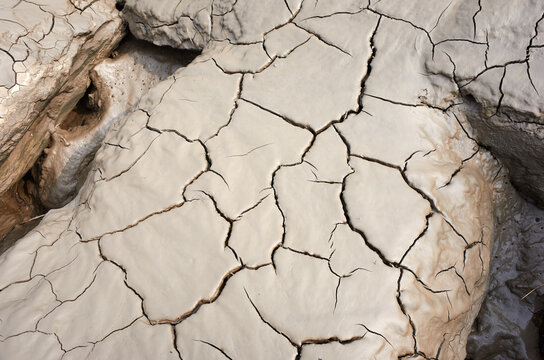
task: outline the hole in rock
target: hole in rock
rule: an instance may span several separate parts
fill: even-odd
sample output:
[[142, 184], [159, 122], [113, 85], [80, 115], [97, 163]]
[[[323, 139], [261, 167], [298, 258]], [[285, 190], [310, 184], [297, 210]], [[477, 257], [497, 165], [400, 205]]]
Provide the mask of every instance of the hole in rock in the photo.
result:
[[117, 0], [116, 3], [116, 8], [118, 11], [122, 11], [124, 8], [126, 1], [127, 0]]
[[69, 130], [84, 126], [91, 126], [100, 119], [100, 95], [92, 80], [84, 95], [77, 103], [73, 110], [68, 115], [60, 125], [60, 129]]

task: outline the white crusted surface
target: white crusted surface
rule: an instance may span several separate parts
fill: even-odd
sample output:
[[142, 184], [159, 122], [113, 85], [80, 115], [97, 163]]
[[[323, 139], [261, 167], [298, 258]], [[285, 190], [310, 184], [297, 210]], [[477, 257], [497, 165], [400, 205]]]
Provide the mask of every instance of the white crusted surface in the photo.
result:
[[[76, 109], [71, 115], [78, 125], [66, 126], [55, 131], [50, 145], [45, 150], [47, 155], [40, 165], [39, 195], [43, 204], [49, 208], [61, 207], [73, 199], [87, 174], [86, 168], [103, 142], [105, 135], [112, 123], [134, 109], [141, 97], [151, 88], [159, 82], [165, 79], [183, 65], [189, 62], [193, 56], [173, 49], [162, 49], [130, 37], [115, 51], [115, 57], [106, 59], [93, 68], [90, 75], [93, 87], [91, 93], [83, 100], [93, 103], [94, 110], [80, 113]], [[111, 146], [121, 145], [108, 143]]]
[[[144, 299], [143, 305], [147, 315], [152, 321], [168, 322], [176, 319], [195, 308], [201, 299], [212, 298], [224, 275], [239, 266], [232, 253], [223, 247], [223, 240], [226, 236], [229, 224], [216, 213], [211, 200], [202, 200], [189, 203], [179, 208], [152, 217], [135, 227], [126, 231], [103, 237], [100, 241], [102, 253], [127, 271], [127, 279]], [[165, 223], [177, 224], [177, 227], [163, 227]], [[142, 263], [148, 263], [150, 268], [141, 266]], [[164, 298], [172, 299], [165, 304]], [[180, 290], [184, 295], [180, 297]]]
[[[44, 236], [53, 247], [36, 251], [36, 272], [31, 272], [22, 246], [36, 235], [23, 239], [0, 261], [0, 275], [16, 256], [26, 260], [0, 277], [7, 284], [20, 280], [49, 282], [59, 299], [28, 295], [23, 303], [45, 302], [56, 310], [24, 319], [39, 331], [55, 333], [65, 351], [80, 345], [65, 356], [146, 356], [146, 343], [140, 351], [118, 348], [118, 343], [132, 336], [152, 336], [165, 352], [170, 343], [183, 359], [220, 358], [245, 359], [327, 358], [331, 354], [346, 359], [362, 353], [365, 358], [424, 358], [464, 359], [466, 338], [485, 291], [494, 229], [493, 217], [497, 162], [471, 139], [454, 114], [455, 80], [429, 73], [424, 59], [432, 55], [433, 45], [428, 35], [446, 5], [437, 3], [419, 15], [408, 9], [395, 16], [385, 0], [365, 9], [366, 2], [238, 1], [202, 6], [200, 15], [168, 2], [127, 2], [127, 7], [150, 13], [139, 34], [157, 42], [178, 40], [183, 48], [195, 33], [184, 29], [185, 21], [211, 22], [196, 38], [205, 49], [193, 63], [153, 88], [140, 102], [139, 108], [112, 128], [88, 178], [61, 232]], [[76, 270], [87, 287], [81, 290], [62, 275]], [[11, 305], [0, 291], [0, 304], [8, 311]], [[90, 327], [76, 328], [87, 319], [94, 319]], [[57, 275], [49, 270], [67, 264]], [[436, 64], [448, 58], [437, 53]], [[452, 70], [452, 64], [444, 61], [444, 69]], [[63, 301], [78, 293], [77, 301]]]

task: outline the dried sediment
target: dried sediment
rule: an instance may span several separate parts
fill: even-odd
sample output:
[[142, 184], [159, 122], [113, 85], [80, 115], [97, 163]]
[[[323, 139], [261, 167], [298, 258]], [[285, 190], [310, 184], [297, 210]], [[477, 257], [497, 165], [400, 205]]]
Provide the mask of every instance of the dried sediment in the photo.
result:
[[[150, 90], [107, 133], [78, 196], [64, 207], [50, 212], [39, 226], [0, 257], [0, 354], [28, 358], [19, 344], [32, 343], [33, 354], [48, 358], [144, 357], [152, 351], [173, 359], [229, 358], [244, 359], [376, 358], [465, 359], [467, 337], [487, 290], [491, 253], [497, 233], [495, 215], [510, 204], [500, 163], [473, 138], [456, 80], [457, 71], [444, 52], [436, 52], [439, 41], [454, 42], [455, 38], [439, 38], [447, 27], [448, 9], [462, 6], [439, 1], [411, 9], [395, 2], [233, 1], [201, 2], [210, 32], [192, 45], [203, 48], [201, 55]], [[205, 21], [178, 11], [178, 2], [126, 2], [124, 12], [150, 9], [129, 25], [143, 29], [136, 35], [183, 48], [196, 35], [178, 24]], [[460, 27], [473, 30], [473, 12]], [[441, 71], [431, 71], [431, 66], [447, 66]], [[92, 318], [90, 326], [79, 326]]]

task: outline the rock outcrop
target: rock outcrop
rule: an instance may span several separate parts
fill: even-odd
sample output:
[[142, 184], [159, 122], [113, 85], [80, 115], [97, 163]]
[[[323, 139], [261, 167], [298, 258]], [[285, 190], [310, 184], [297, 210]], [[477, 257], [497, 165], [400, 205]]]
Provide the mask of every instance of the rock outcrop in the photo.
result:
[[89, 84], [89, 71], [115, 48], [124, 35], [124, 26], [115, 7], [115, 1], [101, 1], [43, 1], [7, 0], [0, 4], [0, 202], [0, 239], [14, 226], [41, 211], [38, 199], [37, 184], [22, 179], [34, 165], [50, 142], [51, 134], [56, 132], [79, 99], [83, 97]]
[[4, 20], [0, 21], [2, 37], [0, 41], [1, 52], [2, 79], [0, 85], [0, 193], [4, 193], [32, 167], [49, 141], [49, 136], [63, 121], [80, 98], [84, 95], [89, 83], [89, 71], [101, 60], [108, 56], [117, 45], [123, 36], [123, 24], [116, 11], [114, 1], [77, 1], [35, 2], [9, 0], [1, 5], [0, 11]]
[[87, 168], [104, 139], [105, 134], [114, 121], [136, 106], [140, 98], [152, 87], [172, 74], [175, 70], [189, 62], [196, 54], [186, 53], [166, 48], [160, 49], [143, 42], [130, 39], [115, 50], [115, 59], [105, 59], [93, 68], [90, 73], [91, 85], [85, 96], [52, 135], [52, 142], [44, 151], [46, 155], [41, 162], [38, 171], [40, 202], [48, 208], [59, 208], [73, 199], [88, 174]]
[[[457, 63], [449, 53], [437, 50], [440, 44], [455, 43], [459, 34], [448, 34], [451, 20], [463, 31], [474, 31], [474, 13], [459, 11], [462, 2], [415, 2], [414, 7], [398, 6], [398, 1], [227, 1], [126, 1], [123, 14], [135, 36], [180, 48], [203, 49], [198, 57], [155, 86], [118, 119], [103, 113], [103, 120], [113, 122], [76, 198], [61, 209], [49, 211], [38, 227], [0, 256], [0, 356], [11, 358], [69, 359], [136, 358], [198, 359], [219, 358], [242, 359], [465, 359], [467, 337], [487, 290], [491, 251], [497, 234], [496, 215], [510, 205], [500, 163], [472, 137], [465, 93], [459, 90]], [[124, 90], [144, 92], [135, 82]], [[453, 17], [447, 16], [449, 8], [458, 10]]]
[[166, 45], [178, 48], [195, 50], [204, 48], [210, 40], [212, 28], [211, 16], [215, 8], [212, 0], [180, 1], [162, 1], [158, 3], [153, 0], [129, 0], [123, 2], [123, 17], [128, 22], [131, 33], [143, 40], [150, 41], [157, 45]]
[[[471, 124], [478, 142], [493, 152], [509, 170], [511, 181], [526, 199], [544, 209], [544, 100], [544, 2], [536, 0], [527, 1], [523, 5], [507, 0], [470, 2], [463, 1], [443, 2], [444, 9], [441, 19], [428, 33], [435, 43], [433, 56], [441, 65], [429, 64], [431, 71], [441, 72], [455, 81], [462, 104], [459, 109]], [[415, 1], [412, 5], [415, 12], [429, 5], [423, 1]]]

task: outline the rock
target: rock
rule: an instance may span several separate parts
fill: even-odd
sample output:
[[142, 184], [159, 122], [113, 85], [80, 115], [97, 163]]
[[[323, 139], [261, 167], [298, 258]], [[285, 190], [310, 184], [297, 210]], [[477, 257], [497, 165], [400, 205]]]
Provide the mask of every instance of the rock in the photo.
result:
[[[39, 225], [0, 257], [0, 357], [27, 357], [15, 344], [31, 338], [44, 358], [59, 359], [59, 348], [65, 358], [146, 357], [153, 345], [159, 353], [183, 359], [222, 358], [242, 359], [341, 358], [416, 358], [465, 359], [467, 338], [487, 290], [491, 252], [499, 231], [495, 218], [511, 205], [499, 162], [472, 138], [465, 107], [457, 104], [459, 93], [447, 55], [435, 51], [453, 21], [447, 13], [463, 4], [439, 1], [410, 8], [393, 1], [272, 1], [158, 2], [127, 0], [122, 11], [136, 37], [181, 48], [203, 48], [201, 55], [149, 90], [134, 107], [122, 114], [108, 131], [77, 197], [63, 208], [50, 212]], [[473, 33], [471, 17], [458, 24], [460, 35]], [[38, 334], [54, 334], [58, 344]], [[146, 91], [133, 83], [127, 90]]]
[[166, 45], [183, 49], [202, 49], [210, 40], [212, 24], [211, 19], [214, 1], [210, 0], [184, 1], [163, 1], [159, 4], [152, 0], [127, 0], [123, 5], [123, 18], [127, 21], [131, 33], [140, 39], [150, 41], [157, 45]]
[[[444, 13], [431, 36], [435, 43], [434, 54], [444, 54], [448, 57], [435, 58], [431, 62], [439, 61], [440, 65], [430, 64], [431, 71], [441, 72], [455, 81], [459, 89], [459, 100], [464, 103], [458, 109], [465, 114], [473, 129], [478, 142], [488, 147], [509, 171], [512, 183], [528, 200], [543, 208], [544, 204], [544, 134], [544, 104], [541, 97], [544, 92], [544, 52], [542, 48], [542, 34], [544, 30], [544, 4], [536, 0], [528, 1], [522, 8], [510, 1], [501, 0], [468, 5], [465, 1], [456, 1], [445, 7]], [[428, 7], [426, 3], [422, 1], [415, 4], [416, 8]], [[459, 25], [467, 22], [472, 15], [472, 25], [463, 27]], [[444, 65], [450, 62], [450, 70]]]
[[189, 62], [194, 55], [166, 48], [161, 49], [140, 41], [130, 39], [117, 48], [115, 59], [105, 59], [92, 69], [90, 75], [92, 92], [87, 94], [67, 117], [64, 122], [52, 135], [52, 142], [45, 150], [47, 155], [40, 164], [39, 185], [39, 193], [42, 204], [48, 208], [61, 207], [73, 199], [87, 174], [86, 168], [92, 160], [97, 149], [101, 146], [107, 131], [113, 122], [124, 115], [130, 109], [134, 109], [142, 95], [159, 82], [173, 73], [176, 69]]
[[67, 0], [34, 2], [8, 0], [0, 6], [1, 17], [6, 20], [1, 22], [0, 55], [3, 59], [0, 63], [2, 76], [0, 83], [0, 194], [4, 193], [30, 169], [48, 144], [51, 132], [61, 125], [73, 106], [85, 94], [89, 81], [89, 71], [100, 61], [108, 56], [124, 35], [123, 25], [116, 9], [114, 1], [79, 1], [75, 3]]
[[150, 41], [157, 45], [167, 45], [175, 48], [186, 49], [203, 49], [212, 40], [223, 40], [232, 43], [243, 43], [248, 44], [260, 41], [263, 33], [272, 31], [276, 25], [286, 22], [292, 15], [298, 1], [292, 4], [278, 0], [269, 1], [262, 3], [257, 7], [253, 0], [201, 0], [185, 1], [169, 0], [163, 1], [159, 4], [152, 0], [127, 0], [123, 6], [123, 17], [127, 22], [131, 32], [138, 38]]

